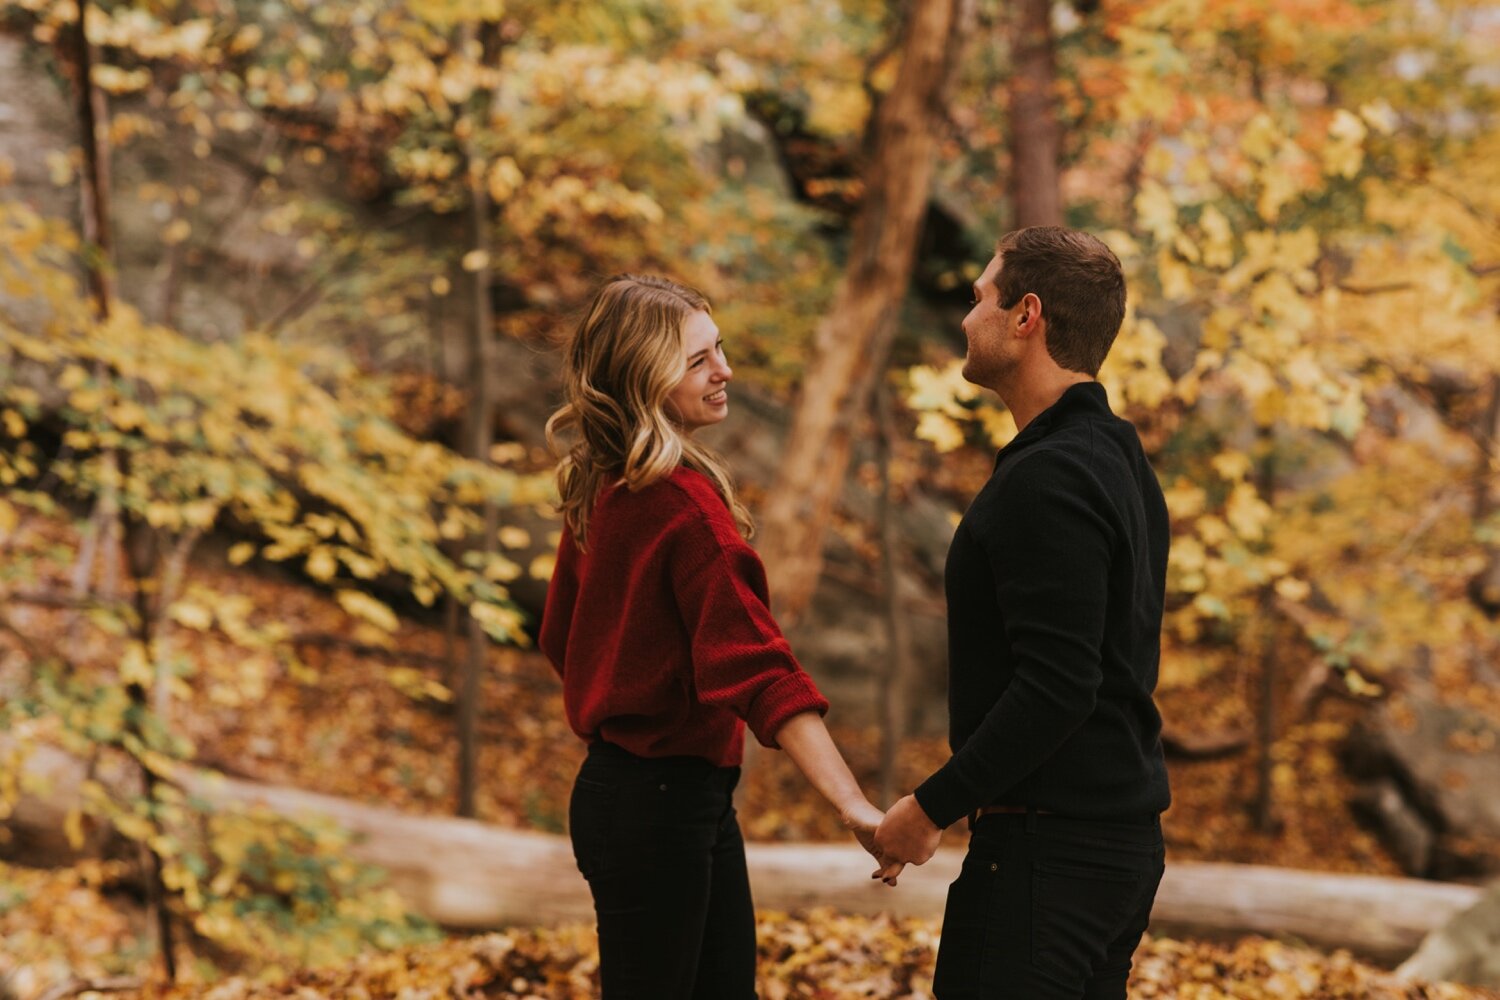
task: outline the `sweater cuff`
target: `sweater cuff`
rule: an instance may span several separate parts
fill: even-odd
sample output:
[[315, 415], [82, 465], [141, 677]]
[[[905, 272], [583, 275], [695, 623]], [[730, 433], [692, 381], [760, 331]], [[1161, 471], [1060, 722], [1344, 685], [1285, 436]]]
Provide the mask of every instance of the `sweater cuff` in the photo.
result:
[[946, 766], [936, 772], [914, 790], [913, 794], [918, 804], [937, 827], [944, 829], [968, 815], [976, 806], [970, 807], [966, 790], [951, 773]]
[[761, 744], [772, 749], [781, 749], [774, 735], [784, 723], [792, 717], [807, 711], [814, 710], [825, 716], [830, 704], [819, 691], [809, 675], [801, 670], [795, 670], [765, 688], [750, 705], [745, 717], [746, 723]]

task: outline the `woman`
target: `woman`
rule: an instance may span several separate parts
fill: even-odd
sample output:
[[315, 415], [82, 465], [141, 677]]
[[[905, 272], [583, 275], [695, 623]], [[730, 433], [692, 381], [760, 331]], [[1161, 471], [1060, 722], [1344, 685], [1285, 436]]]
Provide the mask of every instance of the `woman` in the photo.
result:
[[[868, 848], [882, 814], [863, 795], [821, 720], [829, 704], [797, 662], [770, 613], [763, 565], [746, 541], [752, 526], [721, 459], [691, 436], [727, 416], [726, 386], [732, 376], [707, 300], [694, 290], [657, 276], [618, 275], [599, 289], [566, 349], [563, 406], [547, 421], [548, 440], [561, 457], [557, 476], [565, 522], [538, 643], [562, 677], [568, 723], [590, 746], [571, 795], [570, 828], [576, 860], [591, 889], [597, 912], [604, 1000], [737, 1000], [754, 997], [755, 929], [742, 839], [732, 802], [746, 725], [765, 746], [783, 748]], [[577, 435], [565, 452], [558, 442], [563, 431]]]

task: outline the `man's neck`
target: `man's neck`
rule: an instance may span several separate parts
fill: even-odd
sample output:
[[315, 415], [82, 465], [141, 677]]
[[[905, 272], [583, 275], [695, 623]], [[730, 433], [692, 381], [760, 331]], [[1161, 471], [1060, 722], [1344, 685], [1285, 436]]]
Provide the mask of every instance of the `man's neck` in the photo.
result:
[[1066, 390], [1075, 385], [1096, 380], [1083, 373], [1058, 369], [1043, 374], [1013, 379], [992, 387], [1010, 412], [1016, 424], [1018, 432], [1024, 429], [1034, 418], [1057, 402]]

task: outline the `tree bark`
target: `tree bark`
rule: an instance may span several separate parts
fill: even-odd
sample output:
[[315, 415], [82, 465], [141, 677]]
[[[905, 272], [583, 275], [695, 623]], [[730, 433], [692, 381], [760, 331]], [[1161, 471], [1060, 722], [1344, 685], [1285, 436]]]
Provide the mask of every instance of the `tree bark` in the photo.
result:
[[[446, 927], [468, 930], [593, 920], [592, 902], [565, 837], [496, 827], [465, 819], [414, 815], [287, 787], [270, 786], [184, 769], [177, 776], [185, 791], [218, 807], [261, 804], [284, 817], [328, 816], [353, 835], [349, 857], [387, 870], [390, 885], [415, 909]], [[1173, 862], [1168, 865], [1153, 914], [1152, 932], [1205, 935], [1258, 934], [1295, 937], [1324, 948], [1345, 948], [1382, 961], [1396, 961], [1412, 953], [1427, 934], [1480, 899], [1480, 887], [1391, 877], [1324, 873], [1232, 864]], [[949, 883], [957, 876], [964, 854], [959, 846], [943, 847], [929, 864], [908, 868], [894, 891], [869, 879], [870, 857], [853, 844], [749, 844], [746, 852], [757, 907], [784, 911], [824, 905], [846, 913], [940, 918]], [[45, 836], [63, 842], [59, 819], [77, 801], [85, 763], [51, 747], [38, 747], [23, 766], [29, 777], [48, 779], [46, 800], [24, 796], [8, 822], [20, 841], [35, 844]], [[961, 839], [950, 831], [950, 846]]]
[[88, 285], [100, 318], [108, 318], [113, 297], [113, 278], [111, 264], [113, 249], [109, 202], [109, 161], [106, 141], [100, 130], [107, 124], [107, 109], [103, 92], [94, 87], [91, 76], [92, 50], [87, 38], [86, 23], [90, 6], [87, 0], [79, 0], [77, 21], [69, 30], [72, 51], [67, 56], [77, 75], [75, 97], [80, 129], [84, 163], [81, 181], [83, 237], [90, 246], [84, 261]]
[[[1263, 584], [1258, 599], [1259, 609], [1255, 619], [1260, 631], [1260, 703], [1258, 707], [1258, 727], [1257, 790], [1254, 808], [1255, 826], [1261, 832], [1272, 832], [1279, 826], [1276, 812], [1274, 786], [1274, 747], [1278, 732], [1279, 646], [1277, 639], [1279, 619], [1275, 612], [1275, 594], [1273, 585]], [[1276, 479], [1274, 441], [1268, 428], [1261, 428], [1258, 432], [1262, 453], [1256, 479], [1260, 495], [1268, 504], [1273, 503]]]
[[[1476, 529], [1490, 519], [1496, 508], [1492, 489], [1495, 466], [1495, 445], [1500, 436], [1500, 375], [1492, 375], [1488, 389], [1489, 399], [1483, 413], [1479, 416], [1473, 435], [1476, 447], [1475, 463], [1472, 480], [1472, 524]], [[1500, 545], [1491, 537], [1482, 544], [1486, 562], [1469, 583], [1470, 599], [1490, 618], [1500, 617]]]
[[[490, 204], [482, 154], [474, 141], [479, 126], [472, 114], [465, 152], [470, 189], [471, 247], [481, 261], [473, 270], [473, 314], [470, 359], [470, 456], [476, 461], [488, 465], [493, 438], [494, 319], [490, 295], [491, 270], [487, 259], [490, 240]], [[471, 615], [467, 619], [467, 652], [458, 699], [458, 730], [460, 754], [458, 773], [458, 816], [471, 818], [476, 815], [478, 716], [482, 677], [491, 640], [479, 621]], [[493, 499], [486, 496], [483, 502], [483, 532], [471, 548], [486, 557], [494, 551], [499, 524], [498, 509]], [[477, 37], [475, 25], [470, 21], [463, 31], [465, 49]], [[479, 100], [485, 122], [494, 96], [491, 92]], [[498, 57], [498, 47], [486, 44], [484, 51]]]
[[1015, 228], [1063, 224], [1060, 182], [1061, 131], [1056, 112], [1056, 64], [1050, 0], [1021, 0], [1013, 7], [1011, 30], [1013, 70], [1009, 95], [1009, 113], [1011, 166], [1010, 185]]
[[[161, 558], [156, 530], [136, 516], [126, 514], [124, 528], [124, 546], [133, 586], [136, 638], [144, 650], [149, 662], [156, 663], [159, 657], [154, 630], [158, 609], [152, 601], [152, 590], [159, 592]], [[172, 916], [167, 906], [168, 892], [163, 876], [163, 865], [160, 853], [143, 841], [140, 850], [146, 872], [147, 909], [156, 934], [156, 942], [167, 983], [175, 982], [176, 962]], [[149, 713], [148, 692], [139, 682], [126, 683], [126, 690], [132, 709], [127, 715], [127, 733], [149, 747], [149, 736], [144, 726]], [[159, 777], [142, 764], [138, 769], [142, 799], [154, 805]], [[162, 832], [155, 818], [149, 820], [155, 835]]]
[[763, 553], [780, 615], [790, 624], [809, 603], [822, 565], [822, 540], [848, 470], [854, 420], [865, 414], [870, 375], [884, 370], [897, 314], [909, 282], [916, 245], [925, 216], [945, 96], [958, 65], [972, 10], [972, 0], [925, 0], [912, 4], [906, 24], [904, 54], [895, 84], [873, 113], [871, 149], [863, 201], [853, 226], [850, 255], [829, 312], [819, 326], [779, 469], [763, 511]]
[[889, 808], [897, 798], [896, 767], [897, 750], [905, 732], [910, 672], [910, 646], [906, 617], [902, 606], [897, 569], [898, 545], [892, 503], [892, 485], [890, 473], [891, 448], [895, 435], [895, 423], [888, 385], [878, 384], [875, 391], [877, 459], [881, 472], [881, 491], [878, 516], [881, 541], [882, 596], [888, 655], [880, 671], [878, 700], [881, 730], [880, 801], [883, 808]]

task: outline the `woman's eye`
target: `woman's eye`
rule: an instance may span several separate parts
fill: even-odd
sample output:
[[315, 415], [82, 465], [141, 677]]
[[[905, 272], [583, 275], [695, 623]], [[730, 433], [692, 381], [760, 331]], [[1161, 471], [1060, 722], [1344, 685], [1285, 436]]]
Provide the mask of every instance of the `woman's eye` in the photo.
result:
[[694, 361], [690, 365], [690, 370], [699, 367], [703, 364], [703, 359], [701, 357]]

